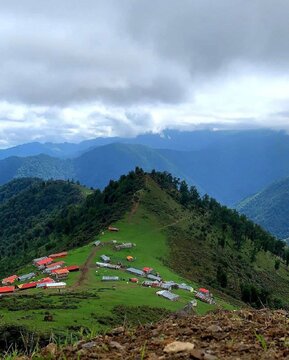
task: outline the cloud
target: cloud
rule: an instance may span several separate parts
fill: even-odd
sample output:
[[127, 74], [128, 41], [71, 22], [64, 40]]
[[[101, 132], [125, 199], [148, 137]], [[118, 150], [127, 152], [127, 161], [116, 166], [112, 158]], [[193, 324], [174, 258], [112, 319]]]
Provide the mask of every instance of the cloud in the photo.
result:
[[2, 140], [0, 147], [31, 140], [76, 141], [95, 136], [132, 136], [145, 131], [161, 131], [166, 127], [183, 129], [210, 128], [250, 128], [255, 127], [288, 128], [287, 118], [280, 113], [288, 111], [289, 45], [288, 39], [289, 27], [288, 17], [289, 5], [288, 0], [181, 0], [134, 1], [128, 0], [69, 0], [42, 2], [35, 0], [5, 0], [0, 3], [0, 133]]

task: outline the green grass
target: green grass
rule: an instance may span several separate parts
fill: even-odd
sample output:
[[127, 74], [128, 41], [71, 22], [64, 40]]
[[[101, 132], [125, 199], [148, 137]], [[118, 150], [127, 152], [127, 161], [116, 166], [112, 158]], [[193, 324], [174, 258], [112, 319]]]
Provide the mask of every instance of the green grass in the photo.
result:
[[[120, 261], [128, 265], [141, 269], [145, 266], [151, 267], [161, 275], [163, 279], [178, 282], [185, 282], [196, 288], [203, 285], [188, 281], [178, 275], [165, 264], [169, 254], [167, 239], [167, 230], [171, 223], [177, 219], [181, 222], [184, 215], [180, 209], [176, 209], [174, 214], [166, 214], [160, 219], [159, 215], [149, 210], [144, 206], [140, 206], [133, 216], [129, 214], [122, 220], [114, 224], [121, 230], [117, 233], [106, 232], [98, 237], [105, 245], [99, 248], [91, 262], [84, 282], [77, 289], [73, 286], [81, 276], [81, 272], [70, 273], [67, 280], [68, 288], [60, 292], [53, 290], [46, 290], [34, 289], [21, 292], [24, 296], [19, 300], [20, 308], [22, 303], [23, 309], [16, 311], [2, 307], [2, 323], [11, 324], [23, 324], [33, 331], [60, 333], [64, 334], [68, 331], [74, 331], [82, 327], [97, 331], [103, 330], [107, 327], [97, 320], [113, 316], [113, 309], [121, 305], [128, 307], [145, 306], [173, 311], [181, 310], [194, 297], [192, 293], [182, 290], [172, 290], [181, 297], [178, 302], [171, 302], [156, 295], [157, 288], [145, 288], [138, 284], [128, 282], [131, 275], [123, 270], [120, 271], [96, 268], [95, 262], [100, 260], [100, 255], [105, 254], [111, 257], [113, 263]], [[83, 265], [94, 248], [92, 243], [71, 251], [65, 259], [66, 265]], [[132, 242], [136, 244], [135, 248], [117, 251], [111, 245], [107, 243], [111, 240], [116, 240], [120, 242]], [[196, 310], [200, 315], [217, 307], [199, 301]], [[121, 277], [122, 281], [111, 283], [101, 281], [101, 275], [115, 275]], [[217, 306], [231, 310], [233, 306], [217, 297]], [[43, 320], [47, 310], [53, 315], [53, 322], [47, 322]], [[22, 269], [21, 273], [26, 273], [35, 269], [30, 265]], [[135, 259], [132, 263], [127, 262], [126, 257], [131, 254]], [[32, 307], [28, 309], [24, 308], [27, 301], [32, 303]], [[163, 199], [164, 205], [170, 207], [165, 201], [172, 201], [168, 199]], [[13, 295], [9, 299], [13, 304]], [[27, 293], [28, 299], [24, 299]], [[43, 305], [43, 309], [38, 308]]]

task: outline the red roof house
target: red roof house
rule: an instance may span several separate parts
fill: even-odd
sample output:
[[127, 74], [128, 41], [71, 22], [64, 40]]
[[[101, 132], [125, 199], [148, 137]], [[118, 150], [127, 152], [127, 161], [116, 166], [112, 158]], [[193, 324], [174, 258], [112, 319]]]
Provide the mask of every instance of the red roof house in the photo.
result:
[[13, 284], [18, 278], [18, 276], [17, 275], [13, 275], [11, 276], [6, 278], [2, 280], [2, 284], [4, 285]]
[[22, 290], [33, 288], [37, 288], [36, 287], [38, 283], [39, 282], [32, 282], [30, 283], [26, 283], [19, 285], [18, 286], [19, 289]]
[[80, 267], [76, 265], [70, 265], [72, 266], [68, 266], [63, 269], [66, 269], [70, 272], [79, 271], [80, 269]]
[[49, 277], [45, 277], [47, 278], [40, 279], [37, 283], [37, 284], [46, 283], [50, 283], [55, 281], [51, 278]]
[[3, 286], [5, 287], [0, 287], [0, 294], [6, 293], [10, 293], [15, 291], [15, 286]]
[[200, 288], [199, 291], [200, 292], [207, 294], [209, 293], [209, 290], [208, 290], [204, 288]]
[[46, 266], [46, 270], [47, 269], [57, 266], [61, 266], [64, 265], [65, 262], [63, 261], [58, 261], [60, 262], [51, 263], [51, 264]]
[[149, 267], [144, 267], [143, 270], [145, 273], [151, 273], [149, 272], [153, 271], [153, 269]]
[[62, 253], [57, 253], [49, 255], [49, 257], [53, 259], [58, 258], [66, 257], [68, 253], [69, 252], [60, 252]]
[[44, 259], [43, 259], [37, 262], [36, 261], [36, 266], [39, 267], [48, 265], [52, 263], [53, 261], [53, 259], [49, 257]]

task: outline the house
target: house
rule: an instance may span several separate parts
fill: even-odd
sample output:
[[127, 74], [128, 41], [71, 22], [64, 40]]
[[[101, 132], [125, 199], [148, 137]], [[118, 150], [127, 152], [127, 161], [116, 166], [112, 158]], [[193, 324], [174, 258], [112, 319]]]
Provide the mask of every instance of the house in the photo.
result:
[[33, 260], [33, 263], [34, 265], [38, 262], [47, 258], [47, 256], [42, 257], [38, 258], [37, 258]]
[[119, 270], [121, 267], [118, 265], [109, 264], [109, 263], [96, 262], [96, 265], [99, 267], [112, 269], [117, 270]]
[[179, 299], [179, 295], [174, 294], [169, 291], [166, 290], [162, 290], [155, 293], [159, 296], [161, 296], [171, 301], [177, 301]]
[[178, 288], [184, 290], [192, 292], [193, 290], [193, 288], [191, 286], [187, 285], [184, 283], [180, 284], [178, 284]]
[[18, 278], [18, 276], [17, 275], [13, 275], [11, 276], [6, 278], [2, 280], [2, 284], [5, 285], [13, 284]]
[[53, 259], [49, 257], [45, 258], [36, 262], [35, 265], [40, 269], [44, 269], [45, 267], [53, 262]]
[[52, 272], [54, 270], [60, 269], [61, 267], [61, 265], [57, 265], [51, 264], [54, 266], [52, 266], [48, 268], [48, 267], [43, 270], [43, 273], [47, 273], [48, 274]]
[[143, 270], [146, 274], [150, 274], [153, 270], [153, 268], [149, 267], [144, 267]]
[[0, 294], [9, 293], [11, 293], [15, 291], [15, 286], [3, 286], [5, 287], [0, 287]]
[[66, 257], [68, 254], [68, 252], [62, 252], [58, 253], [49, 255], [50, 256], [48, 257], [53, 259]]
[[57, 262], [51, 263], [51, 264], [46, 266], [46, 269], [50, 269], [54, 267], [55, 266], [62, 266], [66, 263], [63, 261], [59, 261]]
[[18, 285], [18, 287], [20, 290], [24, 290], [33, 288], [37, 288], [36, 287], [38, 283], [39, 282], [32, 282], [30, 283], [26, 283]]
[[144, 276], [145, 274], [143, 271], [135, 268], [127, 268], [126, 271], [135, 275], [140, 276]]
[[214, 299], [212, 294], [208, 290], [204, 288], [201, 288], [196, 292], [195, 297], [196, 298], [204, 302], [211, 304], [216, 304], [215, 300]]
[[173, 288], [178, 288], [178, 286], [175, 282], [171, 281], [166, 281], [168, 282], [162, 282], [160, 285], [161, 288], [165, 290], [171, 290]]
[[159, 287], [159, 282], [151, 281], [144, 281], [142, 284], [142, 286], [149, 287]]
[[146, 275], [147, 278], [154, 281], [161, 282], [162, 278], [161, 277], [150, 274]]
[[94, 242], [93, 245], [97, 247], [101, 245], [101, 241], [98, 240]]
[[119, 281], [119, 277], [117, 276], [102, 276], [101, 282], [102, 281]]
[[41, 288], [45, 287], [45, 285], [49, 283], [53, 283], [55, 282], [52, 278], [48, 277], [46, 278], [44, 278], [38, 281], [36, 287], [37, 288]]
[[64, 282], [60, 282], [56, 283], [57, 282], [53, 283], [46, 283], [44, 287], [46, 289], [60, 289], [65, 288], [67, 284]]
[[117, 227], [109, 226], [108, 229], [110, 232], [118, 232], [119, 230]]
[[138, 283], [139, 280], [136, 278], [131, 278], [130, 277], [129, 282], [135, 283]]
[[69, 276], [69, 271], [66, 269], [55, 269], [57, 270], [53, 270], [52, 269], [51, 274], [57, 278], [55, 279], [62, 279], [67, 278], [68, 274]]
[[100, 257], [103, 262], [105, 263], [109, 263], [111, 261], [110, 257], [109, 257], [105, 255], [101, 255]]
[[63, 269], [67, 269], [69, 272], [73, 272], [81, 270], [80, 269], [80, 267], [76, 265], [70, 265], [72, 266], [68, 266]]
[[36, 275], [33, 271], [32, 273], [26, 274], [18, 277], [18, 281], [26, 281], [31, 279], [35, 277]]
[[115, 245], [114, 249], [115, 247], [115, 250], [127, 249], [132, 248], [136, 246], [136, 244], [130, 243], [121, 243], [123, 244]]

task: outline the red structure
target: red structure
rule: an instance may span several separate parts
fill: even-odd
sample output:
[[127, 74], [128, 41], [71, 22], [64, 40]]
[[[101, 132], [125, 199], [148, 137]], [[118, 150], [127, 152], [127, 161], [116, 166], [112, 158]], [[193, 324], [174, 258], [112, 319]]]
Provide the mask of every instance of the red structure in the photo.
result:
[[37, 262], [36, 261], [36, 265], [37, 267], [46, 266], [52, 263], [53, 261], [53, 259], [49, 257], [44, 259], [43, 259]]
[[2, 280], [2, 284], [4, 285], [13, 284], [18, 278], [18, 276], [17, 275], [13, 275], [11, 276], [6, 278]]
[[0, 287], [0, 294], [7, 293], [11, 293], [15, 291], [15, 286], [6, 286], [4, 287]]
[[58, 258], [62, 258], [67, 256], [68, 252], [60, 252], [62, 253], [57, 253], [49, 255], [49, 258], [55, 259]]
[[80, 269], [80, 267], [76, 265], [70, 265], [72, 266], [68, 266], [63, 269], [66, 269], [70, 272], [79, 271]]

